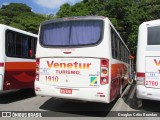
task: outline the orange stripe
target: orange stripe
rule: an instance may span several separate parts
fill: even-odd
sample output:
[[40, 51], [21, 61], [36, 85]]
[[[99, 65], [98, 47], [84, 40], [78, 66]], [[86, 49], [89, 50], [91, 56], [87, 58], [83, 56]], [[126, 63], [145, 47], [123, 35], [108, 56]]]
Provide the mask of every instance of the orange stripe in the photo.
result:
[[6, 62], [5, 65], [5, 69], [8, 70], [35, 70], [36, 68], [36, 63], [34, 62]]
[[[127, 68], [125, 64], [119, 63], [117, 64], [112, 64], [111, 67], [111, 79], [118, 77], [117, 76], [117, 75], [122, 75], [122, 72], [124, 74], [127, 72]], [[121, 77], [122, 76], [120, 76], [120, 77]]]

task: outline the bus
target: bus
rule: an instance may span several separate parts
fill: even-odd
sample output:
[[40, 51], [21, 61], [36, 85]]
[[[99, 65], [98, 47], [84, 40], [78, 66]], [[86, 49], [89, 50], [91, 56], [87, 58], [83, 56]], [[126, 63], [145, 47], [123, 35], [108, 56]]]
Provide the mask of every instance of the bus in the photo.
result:
[[36, 95], [45, 96], [50, 96], [58, 98], [94, 102], [109, 103], [122, 94], [122, 89], [127, 85], [129, 77], [130, 71], [130, 62], [129, 58], [130, 52], [126, 45], [110, 21], [107, 17], [99, 16], [80, 16], [78, 17], [74, 17], [54, 19], [41, 23], [39, 33], [39, 38], [37, 43], [36, 64], [36, 68], [35, 91]]
[[31, 33], [15, 28], [11, 27], [6, 25], [0, 24], [0, 90], [1, 92], [9, 90], [24, 89], [30, 88], [34, 89], [34, 83], [36, 71], [36, 62], [35, 58], [37, 39], [37, 35]]
[[137, 70], [137, 80], [136, 95], [139, 100], [147, 99], [150, 100], [155, 100], [159, 101], [160, 99], [160, 19], [156, 20], [155, 20], [144, 22], [139, 26], [138, 38], [137, 53], [137, 58], [136, 62]]

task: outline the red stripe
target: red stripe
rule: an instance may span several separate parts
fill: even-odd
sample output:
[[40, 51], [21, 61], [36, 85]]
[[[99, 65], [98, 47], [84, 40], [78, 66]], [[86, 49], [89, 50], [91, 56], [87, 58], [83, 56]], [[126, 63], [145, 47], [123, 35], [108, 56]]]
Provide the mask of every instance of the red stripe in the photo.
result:
[[62, 52], [65, 54], [71, 54], [73, 52]]
[[4, 63], [0, 62], [0, 67], [4, 67]]

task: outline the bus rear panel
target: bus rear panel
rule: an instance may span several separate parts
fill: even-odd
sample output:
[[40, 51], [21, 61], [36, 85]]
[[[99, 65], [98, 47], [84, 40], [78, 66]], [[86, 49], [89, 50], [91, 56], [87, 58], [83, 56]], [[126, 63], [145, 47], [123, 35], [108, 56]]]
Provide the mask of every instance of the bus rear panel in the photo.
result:
[[155, 21], [144, 22], [144, 23], [140, 25], [139, 30], [138, 46], [137, 53], [137, 96], [140, 100], [141, 99], [160, 100], [160, 51], [159, 53], [160, 47], [160, 40], [159, 42], [160, 36], [160, 20], [153, 20]]
[[[79, 100], [99, 102], [105, 103], [109, 103], [116, 98], [119, 93], [120, 86], [119, 81], [113, 82], [111, 84], [111, 65], [112, 61], [111, 48], [111, 27], [113, 27], [108, 19], [103, 17], [75, 17], [73, 18], [64, 18], [56, 20], [47, 21], [41, 24], [39, 35], [39, 42], [37, 45], [36, 71], [35, 90], [37, 95], [57, 97], [57, 98], [61, 98]], [[114, 80], [120, 79], [120, 74], [117, 78], [117, 73], [116, 74]], [[118, 73], [120, 68], [114, 68]], [[110, 85], [113, 83], [113, 86]]]
[[[48, 96], [54, 95], [54, 97], [63, 98], [77, 99], [91, 101], [99, 101], [97, 102], [107, 101], [107, 91], [109, 91], [108, 80], [108, 60], [95, 58], [41, 58], [43, 59], [39, 59], [39, 67], [40, 65], [39, 72], [39, 78], [35, 78], [39, 80], [39, 84], [43, 84], [43, 86], [41, 86], [41, 90], [46, 93], [41, 92], [38, 94], [42, 94], [50, 95]], [[46, 91], [46, 86], [47, 88], [47, 92], [44, 91]], [[105, 86], [107, 85], [108, 87]]]

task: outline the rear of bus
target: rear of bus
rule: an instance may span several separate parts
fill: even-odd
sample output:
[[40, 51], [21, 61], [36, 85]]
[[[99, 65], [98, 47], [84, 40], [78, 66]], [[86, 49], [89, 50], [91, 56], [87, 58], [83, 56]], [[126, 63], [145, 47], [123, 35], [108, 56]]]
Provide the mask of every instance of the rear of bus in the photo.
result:
[[145, 22], [140, 25], [139, 30], [138, 39], [137, 58], [137, 98], [141, 99], [160, 100], [160, 20], [155, 20], [153, 21]]
[[36, 65], [37, 65], [35, 85], [35, 90], [37, 95], [47, 96], [51, 96], [59, 98], [72, 99], [88, 101], [92, 101], [108, 103], [110, 94], [109, 79], [109, 66], [110, 46], [109, 42], [110, 34], [109, 19], [102, 17], [80, 17], [76, 18], [67, 18], [55, 20], [47, 21], [41, 24], [39, 37], [39, 41], [37, 45]]

